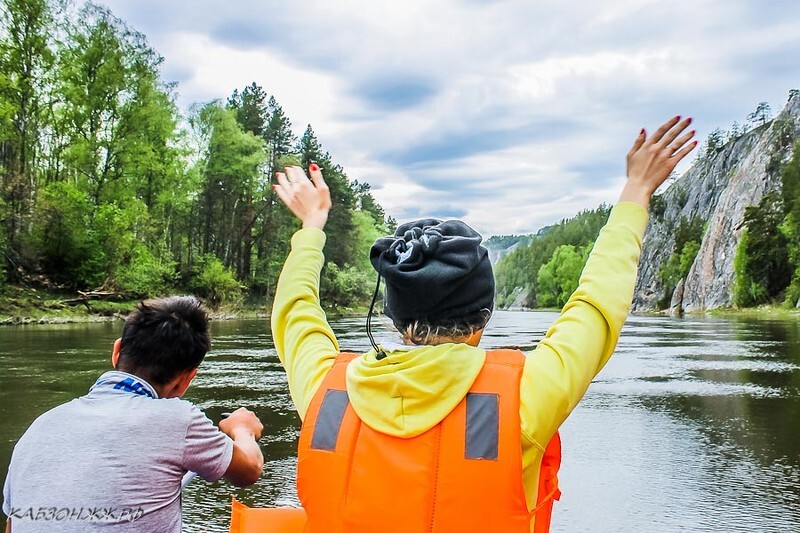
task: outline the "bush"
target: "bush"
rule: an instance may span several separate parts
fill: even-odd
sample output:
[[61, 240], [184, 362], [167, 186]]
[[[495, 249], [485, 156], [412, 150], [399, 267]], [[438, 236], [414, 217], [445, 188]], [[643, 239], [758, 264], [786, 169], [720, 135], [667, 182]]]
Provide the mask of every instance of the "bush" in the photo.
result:
[[38, 256], [45, 274], [57, 279], [74, 281], [83, 286], [97, 286], [104, 280], [106, 271], [103, 267], [105, 263], [104, 252], [94, 244], [90, 223], [91, 204], [77, 187], [67, 182], [57, 182], [49, 185], [42, 191], [39, 200], [39, 215], [36, 219], [32, 231], [33, 250], [38, 250]]
[[240, 305], [243, 299], [243, 287], [236, 278], [232, 270], [226, 267], [215, 255], [209, 254], [200, 259], [198, 273], [193, 277], [192, 288], [196, 294], [202, 297], [212, 309], [216, 309], [222, 305], [233, 306]]
[[142, 244], [135, 247], [128, 262], [118, 267], [114, 276], [118, 287], [122, 291], [142, 298], [163, 295], [175, 281], [175, 263], [171, 261], [162, 261]]
[[650, 212], [653, 217], [659, 221], [663, 221], [663, 218], [666, 211], [666, 202], [662, 194], [657, 194], [652, 196], [650, 203]]
[[768, 290], [763, 281], [754, 277], [752, 273], [755, 269], [752, 258], [749, 251], [752, 246], [750, 240], [749, 231], [744, 230], [734, 261], [734, 268], [735, 276], [733, 292], [734, 302], [737, 306], [744, 307], [749, 307], [761, 304], [767, 301], [769, 297]]
[[340, 267], [333, 263], [327, 263], [322, 273], [321, 288], [321, 299], [329, 305], [335, 308], [350, 307], [356, 305], [368, 303], [371, 299], [378, 274], [371, 269], [367, 270], [351, 266]]
[[540, 268], [537, 278], [538, 285], [537, 298], [537, 305], [544, 307], [562, 307], [578, 286], [580, 275], [588, 257], [588, 251], [584, 252], [580, 249], [570, 245], [560, 245], [555, 251], [549, 261]]
[[675, 231], [675, 240], [672, 253], [667, 261], [660, 266], [657, 276], [664, 289], [663, 295], [658, 304], [661, 309], [669, 306], [674, 290], [680, 281], [686, 278], [696, 257], [700, 247], [700, 242], [705, 231], [703, 220], [699, 216], [690, 218], [682, 216]]
[[736, 305], [749, 306], [761, 304], [778, 297], [790, 284], [792, 277], [789, 251], [791, 247], [784, 230], [775, 231], [785, 227], [782, 201], [777, 193], [767, 193], [758, 205], [745, 208], [744, 224], [746, 229], [739, 244], [734, 262], [736, 285], [734, 293]]

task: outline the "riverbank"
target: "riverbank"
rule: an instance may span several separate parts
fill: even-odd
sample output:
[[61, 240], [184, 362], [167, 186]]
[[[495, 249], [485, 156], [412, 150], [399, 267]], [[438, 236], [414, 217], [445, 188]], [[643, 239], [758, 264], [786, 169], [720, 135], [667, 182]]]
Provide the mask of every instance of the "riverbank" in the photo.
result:
[[[15, 286], [7, 286], [0, 290], [0, 326], [9, 325], [84, 323], [123, 320], [126, 315], [134, 309], [140, 299], [126, 299], [88, 300], [76, 302], [76, 293], [70, 293]], [[212, 320], [254, 319], [267, 319], [271, 310], [271, 301], [252, 301], [236, 306], [225, 306], [212, 310], [210, 314]], [[341, 309], [325, 309], [330, 317], [366, 316], [367, 307]]]
[[[0, 293], [0, 325], [52, 324], [113, 321], [123, 319], [135, 307], [139, 300], [119, 298], [81, 300], [76, 293], [43, 290], [29, 287], [7, 286]], [[252, 305], [233, 308], [223, 307], [211, 312], [212, 319], [219, 320], [238, 318], [259, 318], [268, 316], [269, 306], [263, 305]]]
[[771, 317], [776, 318], [800, 318], [800, 308], [794, 307], [786, 307], [782, 305], [763, 305], [758, 307], [748, 308], [722, 308], [706, 311], [708, 315], [723, 317], [733, 316], [742, 317], [767, 318]]
[[[76, 293], [61, 292], [18, 286], [6, 286], [0, 292], [0, 326], [10, 325], [82, 323], [122, 320], [138, 303], [139, 299], [98, 299], [76, 302]], [[753, 308], [721, 308], [699, 313], [714, 316], [751, 316], [755, 318], [800, 318], [800, 308], [788, 308], [781, 305], [765, 305]], [[257, 319], [268, 319], [271, 308], [271, 301], [247, 301], [243, 304], [236, 306], [223, 306], [210, 312], [212, 320]], [[357, 308], [335, 309], [325, 309], [330, 317], [342, 317], [365, 316], [369, 308], [365, 306]], [[560, 311], [560, 309], [533, 309], [516, 308], [507, 310], [520, 312], [533, 311]], [[663, 316], [663, 313], [648, 313], [644, 315]]]

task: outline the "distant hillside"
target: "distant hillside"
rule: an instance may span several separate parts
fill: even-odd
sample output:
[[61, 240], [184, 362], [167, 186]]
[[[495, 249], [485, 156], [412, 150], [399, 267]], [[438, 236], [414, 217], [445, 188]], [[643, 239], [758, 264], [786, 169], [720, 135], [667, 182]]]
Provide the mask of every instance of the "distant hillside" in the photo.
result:
[[506, 255], [517, 248], [518, 246], [527, 244], [535, 236], [530, 235], [511, 235], [493, 236], [481, 243], [488, 249], [490, 260], [493, 265]]
[[[586, 210], [573, 217], [542, 229], [535, 235], [522, 239], [505, 249], [505, 253], [499, 257], [495, 270], [497, 292], [496, 307], [511, 309], [541, 307], [556, 307], [562, 305], [566, 298], [577, 285], [577, 280], [592, 244], [608, 217], [610, 207], [603, 205], [594, 210]], [[498, 242], [504, 242], [501, 237]]]

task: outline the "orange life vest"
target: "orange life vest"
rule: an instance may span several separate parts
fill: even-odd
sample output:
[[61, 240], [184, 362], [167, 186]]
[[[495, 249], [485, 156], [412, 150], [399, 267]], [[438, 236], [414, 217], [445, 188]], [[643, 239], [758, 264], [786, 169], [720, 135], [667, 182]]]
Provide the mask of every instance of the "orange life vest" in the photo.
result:
[[345, 381], [346, 366], [359, 354], [341, 353], [310, 403], [301, 431], [298, 452], [298, 494], [308, 517], [306, 532], [344, 533], [473, 532], [530, 532], [532, 519], [535, 533], [546, 533], [549, 529], [553, 500], [560, 498], [556, 473], [560, 465], [560, 441], [557, 433], [548, 446], [541, 465], [536, 509], [528, 510], [523, 485], [519, 387], [525, 356], [518, 350], [487, 351], [485, 364], [465, 398], [438, 424], [423, 434], [410, 438], [401, 438], [379, 433], [360, 421], [348, 400]]

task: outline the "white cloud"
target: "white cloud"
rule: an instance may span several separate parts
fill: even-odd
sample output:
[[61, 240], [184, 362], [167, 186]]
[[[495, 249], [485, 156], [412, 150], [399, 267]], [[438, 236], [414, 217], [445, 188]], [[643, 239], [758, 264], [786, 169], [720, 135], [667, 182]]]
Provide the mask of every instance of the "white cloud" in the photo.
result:
[[641, 126], [651, 130], [670, 115], [694, 115], [700, 139], [712, 130], [744, 119], [759, 101], [768, 101], [777, 112], [790, 89], [800, 85], [795, 59], [800, 53], [800, 2], [759, 0], [625, 1], [438, 0], [309, 2], [239, 1], [222, 5], [212, 0], [107, 0], [113, 12], [144, 33], [166, 59], [165, 73], [179, 78], [180, 106], [226, 96], [254, 80], [277, 98], [299, 133], [311, 122], [321, 142], [352, 179], [369, 182], [387, 212], [401, 220], [423, 215], [442, 216], [458, 212], [485, 235], [532, 231], [601, 202], [613, 202], [624, 180], [624, 154]]

